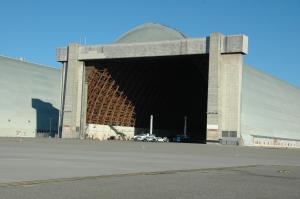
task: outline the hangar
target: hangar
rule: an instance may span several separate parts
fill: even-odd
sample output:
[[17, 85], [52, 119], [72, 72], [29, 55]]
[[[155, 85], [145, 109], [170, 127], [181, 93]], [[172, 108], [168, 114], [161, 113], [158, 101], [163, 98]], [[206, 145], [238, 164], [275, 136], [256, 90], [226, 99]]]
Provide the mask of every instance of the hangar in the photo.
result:
[[150, 23], [137, 27], [122, 35], [116, 42], [106, 45], [84, 45], [73, 43], [66, 47], [57, 49], [57, 60], [63, 64], [60, 70], [12, 58], [0, 56], [0, 92], [2, 97], [0, 101], [0, 137], [35, 137], [40, 132], [45, 132], [54, 137], [59, 129], [58, 136], [64, 138], [83, 138], [87, 132], [102, 132], [106, 137], [113, 133], [122, 133], [128, 136], [149, 131], [149, 119], [152, 114], [154, 118], [154, 134], [171, 137], [183, 133], [184, 118], [187, 118], [187, 133], [192, 142], [203, 143], [212, 141], [228, 144], [263, 146], [300, 147], [300, 89], [243, 63], [243, 57], [248, 52], [248, 38], [244, 35], [224, 35], [220, 33], [213, 33], [203, 38], [188, 38], [178, 31], [162, 25]]
[[131, 135], [149, 130], [149, 116], [154, 115], [154, 133], [161, 135], [179, 134], [183, 132], [183, 118], [187, 117], [187, 131], [193, 142], [202, 143], [209, 141], [220, 142], [224, 144], [287, 146], [299, 147], [300, 133], [300, 104], [297, 100], [300, 96], [299, 89], [244, 64], [242, 57], [248, 53], [248, 37], [244, 35], [224, 35], [220, 33], [211, 33], [208, 37], [200, 38], [188, 38], [181, 32], [159, 24], [149, 23], [137, 27], [122, 35], [116, 42], [106, 45], [83, 45], [72, 43], [67, 47], [57, 49], [57, 60], [63, 64], [63, 75], [62, 106], [60, 116], [61, 138], [82, 138], [87, 131], [121, 131], [126, 134]]
[[134, 131], [138, 129], [147, 129], [149, 125], [149, 116], [153, 114], [155, 122], [154, 128], [157, 132], [170, 133], [178, 133], [182, 132], [184, 116], [188, 117], [188, 132], [193, 141], [206, 143], [206, 140], [219, 140], [221, 132], [228, 132], [232, 137], [239, 138], [240, 128], [240, 110], [243, 55], [247, 53], [248, 38], [244, 35], [225, 36], [219, 33], [212, 33], [209, 37], [191, 39], [187, 38], [180, 32], [158, 24], [145, 24], [126, 33], [117, 40], [114, 44], [85, 46], [77, 44], [71, 44], [66, 48], [59, 48], [57, 52], [57, 61], [63, 62], [64, 70], [64, 76], [63, 105], [61, 118], [62, 132], [62, 137], [79, 137], [84, 134], [86, 124], [134, 127]]

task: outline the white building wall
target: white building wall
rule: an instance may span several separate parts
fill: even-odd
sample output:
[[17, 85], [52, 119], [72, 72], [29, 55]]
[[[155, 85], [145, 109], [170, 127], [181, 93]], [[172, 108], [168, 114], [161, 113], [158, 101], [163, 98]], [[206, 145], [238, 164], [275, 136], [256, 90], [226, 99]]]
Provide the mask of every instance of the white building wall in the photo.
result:
[[37, 131], [50, 132], [50, 122], [51, 124], [51, 133], [57, 132], [58, 115], [60, 104], [60, 70], [23, 61], [0, 56], [0, 126], [0, 137], [13, 137], [17, 136], [22, 137], [34, 137]]
[[278, 143], [282, 143], [285, 147], [294, 146], [300, 146], [296, 142], [298, 143], [300, 139], [300, 89], [285, 82], [261, 72], [249, 66], [244, 65], [243, 71], [242, 90], [241, 130], [242, 140], [245, 145], [268, 145], [262, 143], [269, 143], [269, 145], [279, 146]]

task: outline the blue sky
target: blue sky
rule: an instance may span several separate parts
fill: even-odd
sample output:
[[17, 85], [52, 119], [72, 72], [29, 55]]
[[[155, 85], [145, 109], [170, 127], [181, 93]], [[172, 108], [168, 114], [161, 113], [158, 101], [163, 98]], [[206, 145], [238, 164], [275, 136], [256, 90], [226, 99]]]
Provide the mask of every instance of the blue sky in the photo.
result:
[[113, 42], [123, 33], [136, 26], [148, 22], [157, 22], [174, 28], [181, 31], [189, 37], [198, 37], [207, 36], [212, 32], [221, 32], [225, 34], [245, 34], [249, 36], [249, 54], [244, 58], [246, 63], [300, 87], [300, 0], [189, 0], [150, 0], [146, 1], [140, 0], [97, 0], [75, 0], [71, 1], [57, 0], [1, 0], [0, 9], [0, 17], [1, 21], [0, 28], [0, 54], [12, 57], [23, 57], [29, 61], [60, 68], [60, 64], [55, 62], [55, 47], [65, 46], [70, 42], [80, 42], [80, 38], [86, 37], [87, 44], [101, 44]]

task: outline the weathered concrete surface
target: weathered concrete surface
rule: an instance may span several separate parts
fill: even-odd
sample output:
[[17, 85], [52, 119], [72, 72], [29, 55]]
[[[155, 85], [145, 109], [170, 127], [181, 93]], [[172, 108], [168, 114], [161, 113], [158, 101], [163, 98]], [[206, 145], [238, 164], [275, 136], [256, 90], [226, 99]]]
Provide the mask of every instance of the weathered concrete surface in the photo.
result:
[[63, 130], [62, 138], [79, 138], [80, 134], [81, 124], [82, 109], [83, 89], [85, 70], [84, 63], [78, 60], [78, 52], [79, 44], [70, 44], [68, 51], [68, 61], [66, 64], [64, 69], [67, 75], [63, 79], [64, 86], [62, 91], [62, 95], [64, 99], [64, 104], [62, 107], [62, 132]]
[[300, 178], [300, 150], [282, 149], [270, 149], [211, 145], [164, 143], [118, 142], [100, 142], [84, 140], [66, 139], [0, 139], [0, 195], [0, 199], [15, 198], [28, 199], [37, 198], [41, 199], [64, 198], [171, 198], [250, 198], [299, 198], [300, 194], [299, 188]]
[[150, 199], [154, 198], [175, 199], [190, 198], [199, 199], [197, 198], [231, 199], [235, 198], [242, 199], [264, 198], [267, 199], [280, 199], [285, 198], [298, 199], [300, 196], [299, 183], [300, 185], [300, 167], [280, 166], [254, 166], [252, 167], [240, 167], [191, 171], [144, 173], [133, 175], [117, 175], [105, 177], [86, 178], [76, 179], [62, 179], [54, 181], [40, 182], [36, 181], [31, 183], [21, 184], [15, 184], [5, 187], [0, 185], [1, 199], [8, 199], [15, 198], [30, 199], [34, 198], [43, 199], [50, 199], [54, 198], [59, 199], [71, 198], [75, 199], [106, 198], [122, 199], [126, 198], [135, 199], [143, 198]]
[[113, 141], [98, 141], [67, 139], [0, 139], [0, 157], [1, 161], [0, 168], [0, 183], [19, 181], [49, 179], [105, 175], [116, 174], [124, 174], [140, 172], [145, 172], [188, 169], [215, 168], [223, 167], [253, 165], [281, 165], [300, 166], [300, 150], [270, 149], [212, 145], [190, 144], [164, 143], [151, 143], [124, 141], [125, 142]]
[[[236, 139], [236, 142], [240, 137], [240, 124], [241, 102], [242, 79], [243, 59], [243, 54], [224, 54], [221, 61], [222, 65], [219, 72], [220, 76], [219, 93], [220, 94], [219, 99], [220, 104], [219, 105], [219, 124], [222, 131], [222, 137], [223, 141], [227, 139], [228, 141]], [[233, 137], [229, 137], [228, 132], [236, 135]]]
[[[242, 79], [243, 57], [243, 52], [235, 53], [224, 53], [224, 42], [229, 45], [231, 40], [235, 41], [233, 36], [229, 39], [221, 33], [211, 33], [209, 40], [209, 63], [208, 86], [207, 113], [207, 140], [219, 141], [221, 139], [225, 140], [226, 139], [238, 140], [240, 136], [240, 116]], [[244, 48], [248, 41], [242, 42], [243, 38], [241, 41], [237, 40], [236, 42], [244, 44]], [[232, 134], [229, 139], [227, 134]]]
[[[197, 38], [181, 39], [170, 41], [154, 41], [150, 42], [128, 43], [120, 43], [105, 45], [84, 45], [79, 47], [78, 59], [83, 61], [84, 60], [107, 59], [124, 58], [150, 57], [161, 56], [193, 55], [198, 54], [205, 54], [209, 53], [208, 39], [204, 37], [205, 38]], [[248, 50], [248, 40], [247, 36], [243, 35], [236, 35], [234, 36], [225, 36], [219, 41], [220, 47], [220, 52], [225, 54], [230, 53], [238, 53], [247, 54]], [[68, 61], [68, 52], [67, 48], [58, 48], [56, 52], [56, 60], [60, 62], [64, 62]]]
[[213, 33], [210, 35], [209, 44], [210, 44], [209, 49], [209, 59], [208, 82], [208, 86], [207, 109], [207, 140], [219, 140], [221, 137], [220, 133], [219, 120], [220, 118], [219, 113], [220, 106], [219, 108], [220, 100], [220, 88], [219, 90], [220, 84], [220, 79], [221, 57], [221, 42], [223, 35], [219, 33]]

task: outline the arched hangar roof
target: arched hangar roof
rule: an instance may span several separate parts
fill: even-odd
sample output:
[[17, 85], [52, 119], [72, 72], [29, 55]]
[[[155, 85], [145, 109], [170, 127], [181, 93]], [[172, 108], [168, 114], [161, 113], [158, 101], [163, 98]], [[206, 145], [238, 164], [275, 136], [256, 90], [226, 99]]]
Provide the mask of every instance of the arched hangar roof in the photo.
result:
[[128, 43], [147, 42], [164, 41], [173, 40], [177, 40], [186, 38], [186, 36], [182, 33], [176, 30], [166, 26], [156, 23], [148, 23], [141, 25], [134, 28], [123, 34], [115, 43]]

